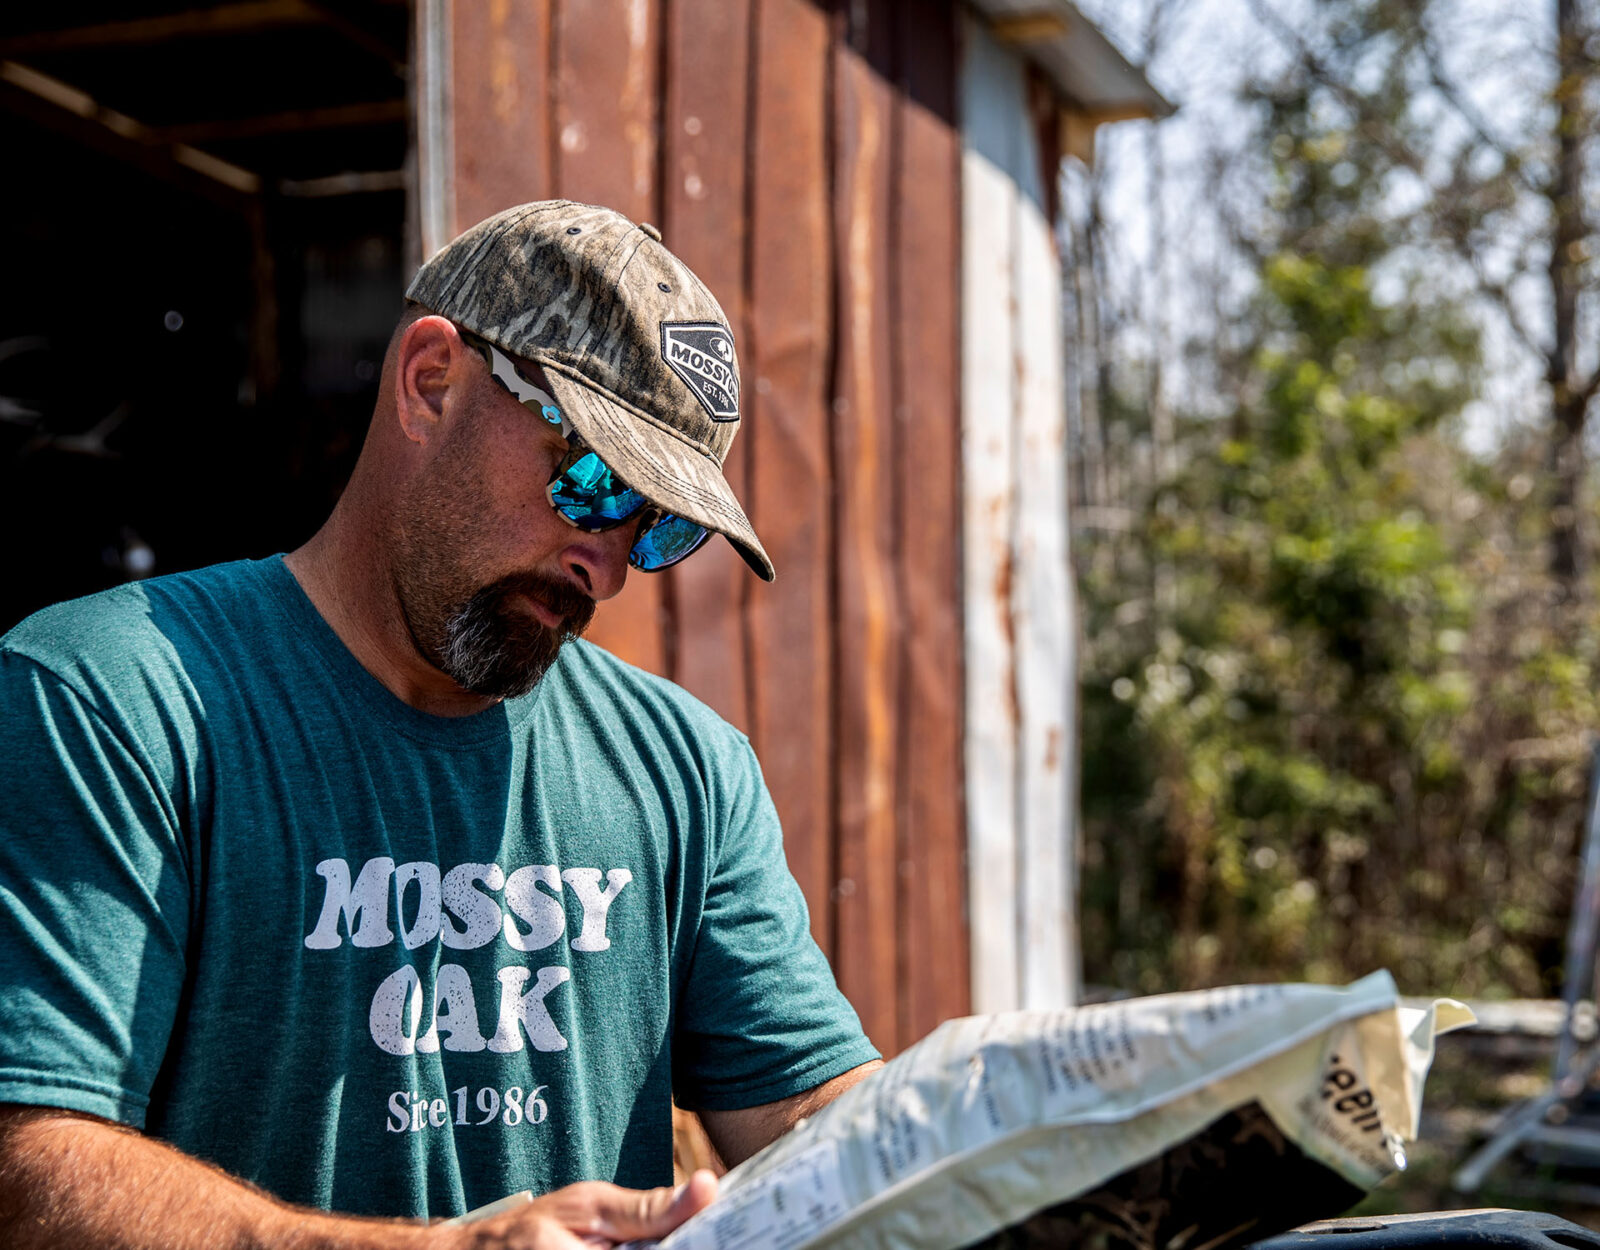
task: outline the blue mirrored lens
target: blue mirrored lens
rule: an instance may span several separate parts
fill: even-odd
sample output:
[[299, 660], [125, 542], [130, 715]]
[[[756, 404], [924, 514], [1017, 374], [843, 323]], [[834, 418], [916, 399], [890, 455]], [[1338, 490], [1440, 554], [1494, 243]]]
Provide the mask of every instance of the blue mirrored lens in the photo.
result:
[[[638, 514], [648, 503], [644, 496], [621, 481], [595, 453], [584, 451], [551, 482], [547, 492], [553, 509], [577, 527], [592, 532], [610, 529]], [[710, 532], [697, 524], [669, 514], [664, 515], [639, 534], [629, 556], [630, 565], [648, 571], [664, 568], [683, 559], [706, 541]]]
[[619, 480], [596, 454], [590, 452], [580, 457], [551, 483], [549, 495], [552, 506], [577, 527], [587, 530], [602, 530], [612, 527], [636, 513], [646, 504], [645, 497]]
[[704, 527], [680, 517], [668, 515], [663, 517], [638, 538], [630, 554], [630, 563], [635, 567], [648, 571], [665, 567], [684, 558], [698, 548], [710, 535]]

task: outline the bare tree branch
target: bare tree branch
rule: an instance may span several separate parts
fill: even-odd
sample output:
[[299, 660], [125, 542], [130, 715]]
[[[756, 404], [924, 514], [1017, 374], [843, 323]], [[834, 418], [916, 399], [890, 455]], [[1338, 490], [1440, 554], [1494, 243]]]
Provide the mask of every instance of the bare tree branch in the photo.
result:
[[1479, 293], [1496, 302], [1517, 340], [1548, 365], [1553, 347], [1538, 340], [1517, 310], [1505, 285], [1490, 278], [1463, 225], [1443, 210], [1443, 192], [1426, 176], [1424, 159], [1395, 134], [1387, 121], [1374, 113], [1368, 101], [1341, 79], [1294, 28], [1284, 21], [1268, 0], [1250, 0], [1251, 11], [1297, 58], [1314, 80], [1332, 91], [1351, 112], [1363, 133], [1399, 166], [1413, 173], [1428, 190], [1429, 198], [1422, 211], [1434, 224], [1439, 234], [1470, 268]]
[[1531, 353], [1541, 361], [1548, 363], [1550, 352], [1548, 345], [1541, 344], [1519, 313], [1506, 285], [1490, 277], [1485, 271], [1482, 260], [1467, 240], [1447, 230], [1444, 235], [1452, 249], [1471, 271], [1477, 291], [1494, 302], [1504, 317], [1515, 338]]
[[1483, 117], [1445, 72], [1441, 53], [1431, 33], [1424, 28], [1421, 49], [1429, 71], [1430, 81], [1441, 96], [1470, 128], [1481, 143], [1499, 155], [1519, 185], [1532, 194], [1542, 197], [1548, 196], [1548, 189], [1529, 177], [1520, 157], [1513, 147], [1491, 131]]

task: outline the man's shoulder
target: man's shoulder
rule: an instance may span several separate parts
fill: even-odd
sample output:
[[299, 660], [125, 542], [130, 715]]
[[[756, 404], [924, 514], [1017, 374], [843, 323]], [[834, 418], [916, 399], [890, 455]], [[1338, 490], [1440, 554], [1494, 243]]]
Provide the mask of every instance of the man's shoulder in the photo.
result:
[[266, 592], [265, 561], [239, 561], [121, 585], [88, 596], [55, 604], [33, 613], [0, 638], [0, 657], [29, 661], [65, 679], [146, 669], [175, 657], [174, 634], [218, 635], [220, 625], [238, 620], [243, 602]]

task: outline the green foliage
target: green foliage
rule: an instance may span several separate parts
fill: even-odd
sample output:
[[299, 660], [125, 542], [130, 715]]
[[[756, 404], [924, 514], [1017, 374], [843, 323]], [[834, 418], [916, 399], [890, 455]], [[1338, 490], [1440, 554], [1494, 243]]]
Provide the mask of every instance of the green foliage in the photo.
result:
[[[1082, 563], [1090, 649], [1084, 680], [1085, 954], [1089, 979], [1150, 991], [1255, 977], [1345, 979], [1388, 965], [1409, 992], [1540, 995], [1555, 992], [1587, 763], [1586, 735], [1596, 718], [1592, 636], [1548, 612], [1529, 491], [1512, 492], [1527, 452], [1510, 446], [1497, 467], [1478, 464], [1454, 442], [1454, 419], [1479, 388], [1478, 336], [1462, 310], [1418, 281], [1395, 284], [1399, 298], [1377, 299], [1372, 272], [1385, 261], [1382, 227], [1358, 213], [1352, 235], [1336, 235], [1320, 216], [1314, 241], [1294, 228], [1293, 215], [1263, 260], [1239, 402], [1228, 418], [1180, 421], [1179, 470], [1153, 491], [1135, 533], [1107, 560], [1091, 549]], [[1332, 167], [1358, 158], [1343, 138], [1305, 124], [1275, 151], [1294, 202], [1360, 199]]]

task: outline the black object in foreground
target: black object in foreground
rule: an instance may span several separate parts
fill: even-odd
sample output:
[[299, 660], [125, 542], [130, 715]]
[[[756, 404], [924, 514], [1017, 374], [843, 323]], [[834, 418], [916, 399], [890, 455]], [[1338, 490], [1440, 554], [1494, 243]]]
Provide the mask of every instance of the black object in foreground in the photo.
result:
[[[1363, 1198], [1365, 1192], [1307, 1155], [1289, 1141], [1257, 1103], [1251, 1102], [1216, 1120], [1190, 1138], [1108, 1180], [1090, 1192], [1042, 1211], [971, 1246], [967, 1250], [1036, 1250], [1079, 1246], [1086, 1250], [1223, 1250], [1347, 1209]], [[1305, 1250], [1273, 1242], [1260, 1242], [1262, 1250]], [[1337, 1250], [1366, 1250], [1341, 1243]], [[1333, 1250], [1325, 1242], [1308, 1250]], [[1600, 1238], [1594, 1239], [1593, 1250], [1600, 1250]]]
[[1256, 1243], [1250, 1250], [1458, 1250], [1600, 1250], [1600, 1234], [1564, 1219], [1541, 1212], [1500, 1209], [1479, 1209], [1418, 1214], [1329, 1220], [1299, 1228]]

